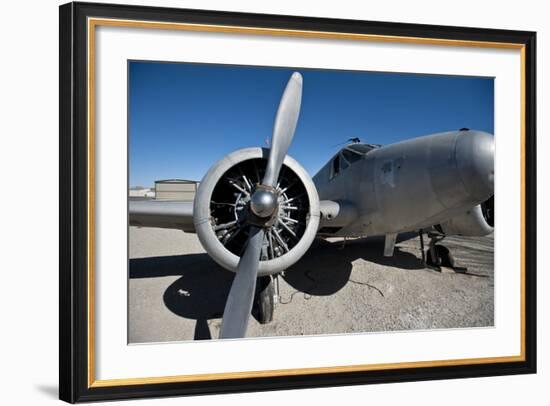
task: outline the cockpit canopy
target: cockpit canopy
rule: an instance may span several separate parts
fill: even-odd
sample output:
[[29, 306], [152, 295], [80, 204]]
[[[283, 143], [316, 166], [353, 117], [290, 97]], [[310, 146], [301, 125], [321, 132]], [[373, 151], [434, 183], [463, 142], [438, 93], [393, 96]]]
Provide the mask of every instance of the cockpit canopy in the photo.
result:
[[350, 150], [364, 155], [365, 154], [376, 148], [380, 147], [380, 145], [376, 144], [356, 143], [348, 145], [342, 150]]
[[338, 154], [335, 155], [332, 161], [331, 166], [330, 174], [329, 178], [331, 179], [338, 175], [342, 171], [348, 168], [349, 166], [358, 161], [365, 155], [372, 150], [379, 147], [379, 145], [372, 144], [358, 143], [354, 143], [346, 146], [340, 150]]

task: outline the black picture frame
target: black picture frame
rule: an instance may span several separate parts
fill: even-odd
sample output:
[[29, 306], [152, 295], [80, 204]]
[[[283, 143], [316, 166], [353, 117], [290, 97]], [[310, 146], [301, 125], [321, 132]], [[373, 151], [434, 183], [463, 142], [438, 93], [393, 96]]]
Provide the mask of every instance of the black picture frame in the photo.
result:
[[[60, 212], [59, 336], [60, 399], [71, 403], [78, 402], [132, 398], [258, 391], [457, 378], [536, 373], [536, 32], [348, 20], [270, 15], [89, 3], [70, 3], [60, 6], [60, 33], [59, 37], [60, 61], [60, 98], [59, 113], [60, 135]], [[352, 372], [344, 372], [183, 382], [173, 382], [94, 387], [89, 380], [89, 315], [87, 310], [90, 291], [87, 278], [88, 256], [88, 221], [87, 212], [90, 199], [87, 186], [88, 149], [87, 136], [88, 115], [87, 72], [87, 20], [90, 17], [267, 28], [347, 33], [460, 41], [476, 41], [517, 44], [522, 47], [524, 54], [524, 146], [525, 150], [524, 175], [525, 234], [523, 266], [525, 271], [524, 290], [524, 359], [519, 361], [445, 366], [435, 366]]]

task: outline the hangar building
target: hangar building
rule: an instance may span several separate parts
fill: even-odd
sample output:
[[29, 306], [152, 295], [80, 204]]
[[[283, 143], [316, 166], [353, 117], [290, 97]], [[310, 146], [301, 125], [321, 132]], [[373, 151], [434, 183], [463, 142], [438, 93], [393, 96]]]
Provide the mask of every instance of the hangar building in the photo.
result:
[[197, 181], [178, 179], [167, 179], [165, 180], [159, 180], [155, 181], [155, 198], [158, 200], [170, 200], [189, 201], [193, 201], [199, 184]]

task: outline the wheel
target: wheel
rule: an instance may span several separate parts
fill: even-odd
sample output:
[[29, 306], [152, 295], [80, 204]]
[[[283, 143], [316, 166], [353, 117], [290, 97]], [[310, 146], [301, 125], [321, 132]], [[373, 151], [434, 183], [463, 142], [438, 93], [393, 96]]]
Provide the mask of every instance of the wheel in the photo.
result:
[[256, 314], [258, 321], [262, 324], [267, 324], [273, 320], [274, 308], [275, 305], [274, 300], [275, 291], [273, 281], [269, 275], [265, 277], [260, 277], [257, 284], [255, 300]]
[[435, 257], [436, 258], [432, 258], [432, 251], [433, 250], [429, 249], [427, 255], [427, 263], [430, 265], [440, 267], [438, 266], [442, 266], [454, 268], [455, 264], [454, 258], [448, 248], [442, 245], [434, 245]]

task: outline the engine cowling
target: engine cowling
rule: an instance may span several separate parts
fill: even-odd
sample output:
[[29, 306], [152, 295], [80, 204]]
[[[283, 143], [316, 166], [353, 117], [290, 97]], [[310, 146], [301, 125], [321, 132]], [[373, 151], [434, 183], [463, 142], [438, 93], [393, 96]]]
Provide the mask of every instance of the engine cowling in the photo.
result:
[[[244, 251], [248, 236], [247, 214], [250, 204], [250, 192], [263, 178], [270, 150], [259, 148], [246, 148], [234, 152], [226, 156], [212, 166], [200, 183], [194, 202], [194, 226], [198, 237], [203, 247], [218, 264], [231, 271], [236, 271], [240, 257]], [[310, 176], [300, 164], [290, 156], [286, 156], [281, 171], [277, 187], [279, 198], [277, 215], [271, 224], [266, 225], [266, 235], [260, 258], [258, 275], [263, 276], [280, 272], [287, 269], [302, 257], [311, 245], [318, 230], [320, 211], [319, 197]]]
[[443, 223], [436, 225], [435, 228], [446, 235], [475, 236], [484, 236], [493, 232], [494, 228], [494, 195], [486, 201], [474, 207], [463, 214], [455, 217]]

